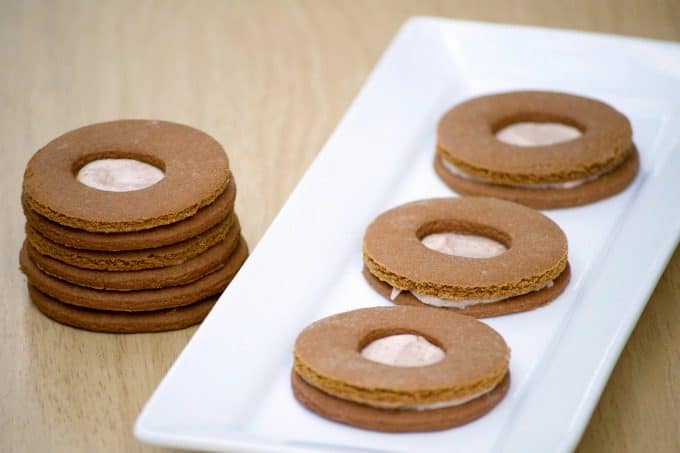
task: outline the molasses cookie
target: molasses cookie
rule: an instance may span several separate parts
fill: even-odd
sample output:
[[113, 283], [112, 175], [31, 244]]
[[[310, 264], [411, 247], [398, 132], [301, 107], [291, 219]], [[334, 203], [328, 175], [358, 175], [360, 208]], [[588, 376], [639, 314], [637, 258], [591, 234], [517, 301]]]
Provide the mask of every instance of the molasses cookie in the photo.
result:
[[191, 304], [222, 291], [235, 275], [247, 257], [248, 252], [245, 241], [241, 240], [240, 244], [228, 261], [220, 268], [187, 285], [170, 287], [158, 289], [151, 289], [121, 292], [100, 290], [74, 285], [58, 278], [53, 277], [41, 271], [30, 258], [26, 245], [20, 253], [20, 261], [21, 269], [26, 275], [30, 284], [40, 291], [64, 303], [77, 306], [110, 311], [147, 311], [178, 307]]
[[28, 287], [29, 295], [34, 304], [43, 314], [60, 323], [87, 330], [114, 333], [133, 333], [154, 332], [181, 329], [200, 323], [210, 311], [219, 296], [212, 296], [193, 304], [181, 307], [155, 311], [137, 312], [115, 312], [89, 309], [65, 304], [41, 292], [29, 284]]
[[472, 318], [454, 313], [418, 307], [375, 307], [338, 314], [313, 323], [302, 331], [296, 340], [291, 380], [293, 392], [298, 401], [313, 412], [332, 420], [366, 429], [393, 432], [441, 430], [467, 423], [484, 415], [499, 403], [506, 394], [510, 381], [508, 368], [510, 351], [502, 337], [488, 326]]
[[448, 186], [463, 194], [491, 196], [506, 199], [537, 208], [558, 208], [590, 203], [613, 195], [623, 190], [634, 180], [639, 168], [639, 155], [632, 141], [632, 130], [628, 118], [608, 105], [592, 99], [563, 93], [535, 91], [519, 91], [478, 97], [459, 104], [444, 115], [438, 125], [438, 142], [434, 165], [437, 173]]
[[30, 223], [26, 223], [26, 234], [28, 242], [42, 255], [46, 255], [73, 266], [87, 269], [115, 271], [128, 271], [158, 268], [180, 264], [206, 251], [211, 247], [227, 238], [231, 229], [240, 229], [236, 216], [232, 213], [227, 218], [208, 230], [194, 237], [181, 242], [156, 248], [113, 252], [79, 249], [68, 247], [45, 238], [32, 227]]
[[116, 233], [106, 233], [85, 231], [61, 225], [46, 218], [31, 209], [24, 203], [24, 210], [28, 223], [40, 234], [51, 241], [68, 247], [91, 250], [114, 251], [148, 249], [181, 242], [205, 232], [221, 222], [233, 212], [236, 190], [234, 179], [230, 176], [226, 190], [211, 204], [202, 208], [194, 215], [184, 220], [170, 224], [140, 231]]
[[570, 274], [567, 259], [567, 240], [563, 231], [551, 220], [537, 211], [511, 202], [491, 198], [475, 197], [463, 197], [422, 200], [405, 204], [387, 211], [376, 218], [367, 228], [363, 242], [364, 274], [370, 285], [396, 304], [439, 307], [476, 317], [494, 316], [532, 309], [554, 300], [567, 286]]
[[[123, 120], [90, 125], [67, 133], [50, 142], [30, 159], [24, 176], [23, 200], [32, 210], [54, 222], [80, 230], [115, 233], [142, 230], [181, 221], [197, 213], [201, 208], [209, 205], [225, 191], [229, 177], [229, 167], [226, 155], [220, 144], [208, 135], [194, 128], [170, 122], [143, 120]], [[116, 173], [129, 176], [130, 180], [111, 188], [106, 180]], [[93, 168], [81, 174], [81, 170], [91, 163]], [[148, 165], [140, 168], [140, 162]]]

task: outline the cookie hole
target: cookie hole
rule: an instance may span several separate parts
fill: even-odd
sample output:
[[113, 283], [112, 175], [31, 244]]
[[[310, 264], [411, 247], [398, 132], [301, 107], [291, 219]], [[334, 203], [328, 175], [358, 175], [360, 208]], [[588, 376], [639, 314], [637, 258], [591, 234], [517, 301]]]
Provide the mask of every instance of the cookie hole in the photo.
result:
[[506, 118], [493, 125], [492, 130], [498, 140], [504, 143], [521, 147], [547, 146], [574, 140], [581, 137], [585, 131], [585, 127], [570, 118], [554, 116], [542, 113], [525, 113]]
[[419, 240], [427, 248], [446, 255], [481, 259], [495, 257], [507, 251], [511, 247], [510, 236], [489, 226], [453, 221], [437, 221], [422, 226], [416, 233]]
[[165, 166], [163, 162], [153, 157], [136, 153], [114, 152], [92, 154], [75, 163], [72, 170], [77, 180], [84, 185], [98, 190], [114, 192], [124, 192], [140, 190], [155, 185], [165, 177]]
[[445, 356], [445, 351], [438, 342], [418, 332], [407, 330], [379, 330], [373, 332], [363, 339], [359, 348], [361, 356], [368, 360], [390, 366], [401, 367], [417, 367], [431, 365], [443, 360]]

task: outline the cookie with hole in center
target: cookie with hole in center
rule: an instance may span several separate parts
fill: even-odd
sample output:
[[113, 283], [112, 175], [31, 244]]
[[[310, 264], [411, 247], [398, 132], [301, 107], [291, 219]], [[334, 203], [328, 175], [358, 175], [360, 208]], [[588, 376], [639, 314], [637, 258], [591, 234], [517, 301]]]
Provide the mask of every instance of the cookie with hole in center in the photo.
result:
[[233, 212], [236, 190], [234, 178], [230, 176], [226, 190], [212, 203], [200, 209], [195, 215], [178, 222], [140, 231], [113, 233], [92, 232], [68, 227], [52, 221], [29, 208], [26, 202], [23, 203], [24, 213], [30, 226], [43, 236], [51, 241], [68, 247], [82, 249], [108, 251], [115, 251], [149, 249], [182, 242], [203, 233], [223, 221]]
[[28, 248], [24, 246], [20, 254], [20, 265], [30, 284], [40, 291], [64, 303], [72, 305], [100, 310], [115, 311], [152, 311], [189, 305], [205, 298], [223, 291], [238, 271], [248, 255], [247, 247], [244, 240], [240, 240], [240, 244], [222, 267], [186, 285], [161, 288], [129, 291], [110, 291], [94, 289], [75, 285], [42, 272], [31, 259], [28, 252]]
[[379, 216], [367, 227], [363, 241], [364, 275], [371, 286], [384, 296], [397, 304], [439, 307], [476, 317], [496, 316], [533, 309], [551, 302], [566, 288], [570, 277], [567, 238], [557, 224], [536, 210], [509, 201], [480, 197], [460, 197], [422, 200], [405, 204], [389, 210]]
[[192, 304], [183, 307], [152, 311], [140, 312], [120, 312], [97, 310], [65, 304], [43, 293], [29, 284], [28, 289], [29, 295], [34, 305], [46, 316], [60, 323], [86, 330], [111, 333], [135, 333], [156, 332], [182, 329], [200, 323], [210, 311], [219, 296], [212, 296]]
[[129, 271], [113, 271], [85, 269], [67, 264], [45, 255], [41, 254], [26, 241], [24, 245], [31, 261], [44, 273], [77, 285], [96, 289], [118, 291], [129, 291], [161, 288], [185, 285], [197, 280], [206, 275], [215, 271], [224, 266], [240, 243], [240, 229], [236, 227], [230, 229], [225, 239], [204, 252], [177, 265], [152, 269]]
[[455, 106], [441, 117], [437, 130], [437, 150], [434, 162], [435, 171], [446, 184], [461, 194], [489, 196], [505, 199], [536, 208], [558, 208], [587, 204], [619, 193], [631, 184], [639, 170], [639, 154], [632, 141], [632, 129], [628, 119], [609, 105], [596, 100], [564, 93], [539, 91], [519, 91], [477, 97]]
[[132, 271], [159, 268], [180, 264], [203, 253], [211, 247], [225, 240], [233, 229], [241, 230], [236, 215], [232, 213], [218, 224], [204, 232], [184, 241], [155, 248], [112, 252], [97, 250], [78, 249], [65, 246], [47, 239], [34, 229], [30, 223], [25, 225], [26, 237], [31, 246], [41, 254], [48, 256], [72, 266], [88, 269], [105, 271]]
[[22, 198], [29, 208], [56, 223], [81, 230], [113, 233], [143, 230], [180, 221], [194, 215], [200, 209], [213, 203], [226, 189], [230, 175], [227, 157], [221, 145], [210, 136], [194, 128], [170, 122], [146, 120], [122, 120], [86, 126], [67, 133], [53, 140], [33, 155], [27, 166], [24, 177]]
[[423, 307], [375, 307], [337, 314], [311, 324], [300, 333], [295, 343], [293, 368], [291, 379], [293, 393], [299, 402], [312, 411], [326, 418], [365, 429], [390, 432], [429, 431], [445, 429], [465, 424], [486, 414], [502, 400], [508, 390], [510, 350], [501, 336], [491, 328], [473, 318]]

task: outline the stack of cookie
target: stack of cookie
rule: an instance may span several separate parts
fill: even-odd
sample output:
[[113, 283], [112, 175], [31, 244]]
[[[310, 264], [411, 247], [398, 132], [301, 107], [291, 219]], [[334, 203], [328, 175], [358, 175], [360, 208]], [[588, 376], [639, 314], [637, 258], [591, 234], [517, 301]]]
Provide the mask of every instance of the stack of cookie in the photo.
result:
[[35, 154], [28, 164], [24, 177], [22, 200], [26, 219], [26, 240], [20, 253], [20, 265], [27, 277], [30, 298], [43, 313], [60, 322], [89, 330], [113, 332], [148, 332], [183, 328], [201, 322], [249, 254], [234, 209], [236, 188], [224, 150], [214, 139], [202, 132], [186, 126], [160, 121], [125, 120], [92, 125], [69, 132], [51, 142]]

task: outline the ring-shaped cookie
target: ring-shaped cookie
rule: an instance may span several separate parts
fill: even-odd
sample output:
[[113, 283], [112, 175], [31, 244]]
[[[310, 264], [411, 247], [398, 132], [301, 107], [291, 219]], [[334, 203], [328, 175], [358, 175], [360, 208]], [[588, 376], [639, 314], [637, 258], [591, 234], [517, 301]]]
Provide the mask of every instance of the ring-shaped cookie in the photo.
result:
[[295, 397], [303, 405], [312, 411], [326, 418], [342, 423], [365, 429], [387, 432], [413, 432], [434, 431], [452, 428], [471, 422], [483, 416], [496, 406], [505, 396], [510, 385], [510, 373], [491, 391], [482, 398], [477, 398], [458, 406], [448, 407], [423, 411], [405, 410], [385, 410], [337, 398], [323, 392], [305, 382], [297, 373], [291, 372], [291, 386]]
[[40, 253], [74, 266], [89, 269], [107, 271], [130, 271], [160, 268], [180, 264], [199, 255], [231, 235], [234, 229], [240, 232], [240, 225], [236, 216], [232, 213], [220, 223], [200, 234], [184, 241], [155, 248], [109, 252], [98, 250], [90, 250], [67, 247], [44, 237], [27, 223], [25, 227], [26, 237], [29, 243]]
[[[440, 120], [437, 131], [438, 141], [437, 150], [444, 158], [467, 174], [497, 183], [517, 183], [521, 184], [562, 182], [582, 179], [609, 171], [622, 163], [632, 153], [632, 129], [628, 119], [610, 106], [597, 100], [563, 93], [540, 91], [519, 91], [478, 97], [464, 102], [452, 108]], [[575, 139], [550, 145], [525, 147], [508, 144], [497, 139], [495, 135], [499, 130], [513, 123], [523, 121], [563, 123], [579, 129], [582, 135]]]
[[[416, 408], [423, 405], [455, 406], [464, 407], [466, 402], [484, 398], [507, 377], [510, 352], [503, 338], [487, 325], [469, 317], [427, 308], [407, 307], [373, 307], [338, 314], [313, 323], [300, 333], [295, 343], [294, 360], [294, 374], [316, 389], [341, 400], [376, 407], [387, 413], [397, 410], [421, 410], [425, 412], [436, 409]], [[414, 367], [397, 367], [371, 361], [361, 356], [361, 350], [376, 339], [400, 333], [411, 333], [423, 336], [445, 352], [443, 359], [430, 365]], [[494, 407], [484, 405], [477, 417]], [[314, 407], [301, 400], [307, 407]]]
[[29, 257], [27, 247], [23, 247], [20, 253], [20, 266], [30, 284], [42, 292], [64, 303], [72, 305], [100, 310], [115, 311], [152, 311], [189, 305], [205, 298], [223, 291], [236, 274], [247, 257], [248, 251], [245, 241], [241, 240], [237, 248], [224, 266], [186, 285], [155, 289], [148, 289], [122, 292], [93, 289], [72, 284], [42, 272]]
[[41, 254], [27, 242], [23, 245], [27, 249], [30, 260], [44, 273], [77, 285], [96, 289], [118, 291], [131, 291], [149, 289], [155, 289], [189, 284], [222, 267], [227, 262], [240, 242], [240, 230], [232, 227], [223, 241], [213, 246], [204, 252], [179, 264], [165, 267], [142, 270], [126, 271], [110, 271], [79, 268]]
[[140, 312], [114, 312], [84, 308], [65, 304], [41, 292], [28, 283], [29, 295], [34, 305], [46, 316], [65, 325], [92, 331], [114, 333], [134, 333], [155, 332], [182, 329], [200, 323], [210, 311], [219, 296], [212, 296], [187, 306], [156, 311]]
[[[225, 189], [229, 175], [229, 167], [226, 155], [220, 144], [207, 134], [191, 127], [163, 121], [135, 120], [123, 120], [90, 125], [67, 133], [53, 140], [35, 154], [29, 162], [24, 176], [23, 197], [30, 208], [51, 220], [64, 225], [88, 231], [111, 232], [136, 231], [176, 222], [193, 215], [202, 207], [212, 203]], [[112, 192], [94, 189], [79, 182], [76, 177], [80, 168], [92, 161], [103, 158], [131, 158], [151, 164], [163, 170], [165, 177], [157, 183], [144, 189], [126, 192]]]
[[[567, 267], [567, 238], [558, 225], [538, 211], [507, 201], [481, 197], [460, 197], [422, 200], [405, 204], [384, 212], [369, 225], [364, 236], [363, 251], [365, 265], [372, 275], [396, 288], [447, 299], [486, 299], [515, 296], [529, 292], [556, 279]], [[448, 255], [429, 249], [420, 240], [430, 234], [446, 231], [482, 235], [502, 243], [508, 248], [504, 253], [490, 258], [472, 258]]]
[[43, 236], [54, 242], [68, 247], [91, 250], [114, 251], [149, 249], [182, 242], [203, 233], [218, 224], [232, 213], [236, 194], [236, 187], [233, 177], [230, 177], [225, 191], [212, 203], [202, 208], [194, 215], [181, 221], [145, 230], [129, 232], [113, 233], [91, 232], [68, 227], [52, 221], [35, 212], [24, 203], [24, 213], [29, 224]]

